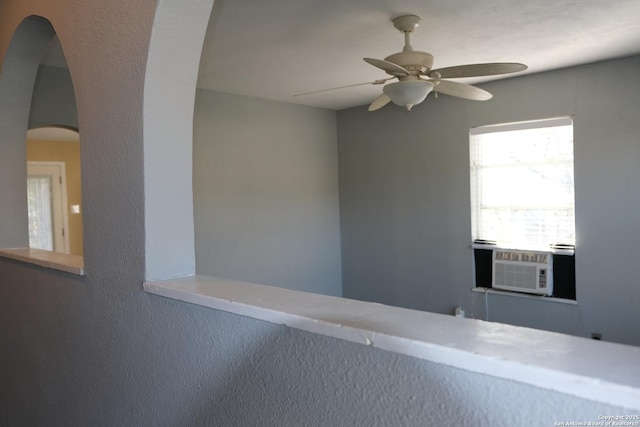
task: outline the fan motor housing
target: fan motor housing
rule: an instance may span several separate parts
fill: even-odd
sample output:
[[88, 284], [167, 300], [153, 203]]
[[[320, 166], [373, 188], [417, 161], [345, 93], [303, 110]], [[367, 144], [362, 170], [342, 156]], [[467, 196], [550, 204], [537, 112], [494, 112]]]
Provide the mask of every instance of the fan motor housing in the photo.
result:
[[417, 51], [410, 51], [408, 52], [401, 52], [393, 54], [385, 58], [385, 60], [401, 66], [410, 71], [424, 72], [430, 70], [433, 65], [433, 56], [429, 53]]

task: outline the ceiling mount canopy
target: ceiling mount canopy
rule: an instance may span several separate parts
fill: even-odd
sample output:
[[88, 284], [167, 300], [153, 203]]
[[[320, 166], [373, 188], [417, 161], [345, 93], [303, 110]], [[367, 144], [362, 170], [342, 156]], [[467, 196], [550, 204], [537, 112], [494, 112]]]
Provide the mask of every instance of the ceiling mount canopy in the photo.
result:
[[383, 88], [383, 94], [376, 98], [369, 107], [369, 111], [378, 110], [390, 102], [403, 107], [408, 111], [425, 100], [429, 93], [434, 92], [471, 100], [482, 101], [491, 99], [492, 94], [480, 88], [467, 84], [455, 82], [448, 79], [497, 75], [523, 71], [527, 69], [526, 65], [519, 63], [487, 63], [463, 65], [433, 69], [434, 57], [430, 53], [414, 50], [411, 44], [411, 35], [419, 25], [421, 18], [416, 15], [403, 15], [392, 20], [393, 26], [404, 35], [405, 43], [401, 52], [394, 53], [382, 59], [364, 57], [364, 61], [382, 70], [390, 76], [370, 82], [362, 83], [300, 94], [303, 95], [356, 86], [372, 84], [377, 86], [397, 78], [396, 82], [386, 84]]

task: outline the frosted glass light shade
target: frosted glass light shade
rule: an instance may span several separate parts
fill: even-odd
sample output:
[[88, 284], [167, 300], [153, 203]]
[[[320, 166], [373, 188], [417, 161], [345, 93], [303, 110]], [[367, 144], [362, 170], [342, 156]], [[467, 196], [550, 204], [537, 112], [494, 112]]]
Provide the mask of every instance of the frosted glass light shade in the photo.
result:
[[409, 111], [415, 105], [419, 104], [424, 101], [424, 100], [434, 87], [433, 83], [426, 81], [402, 81], [386, 85], [383, 87], [383, 91], [391, 100], [395, 104], [404, 107]]

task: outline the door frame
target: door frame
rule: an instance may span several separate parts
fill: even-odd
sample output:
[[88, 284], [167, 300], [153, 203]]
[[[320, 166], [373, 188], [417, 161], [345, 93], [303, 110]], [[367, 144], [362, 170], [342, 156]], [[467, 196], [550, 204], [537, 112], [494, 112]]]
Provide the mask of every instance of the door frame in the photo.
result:
[[54, 251], [67, 254], [70, 252], [69, 233], [67, 191], [66, 170], [66, 166], [65, 162], [57, 161], [27, 161], [27, 176], [50, 176], [52, 185], [51, 189], [52, 213], [52, 220], [54, 232]]

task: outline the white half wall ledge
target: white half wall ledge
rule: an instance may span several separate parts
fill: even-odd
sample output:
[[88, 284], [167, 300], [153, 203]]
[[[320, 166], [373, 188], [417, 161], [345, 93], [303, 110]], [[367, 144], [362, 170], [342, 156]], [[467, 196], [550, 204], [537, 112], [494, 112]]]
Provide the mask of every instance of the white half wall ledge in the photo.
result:
[[7, 258], [39, 266], [45, 268], [61, 271], [80, 276], [85, 276], [84, 265], [84, 258], [80, 256], [30, 248], [14, 248], [12, 249], [0, 249], [0, 257]]
[[640, 411], [640, 348], [527, 328], [431, 313], [336, 297], [314, 294], [275, 287], [197, 275], [172, 280], [144, 282], [146, 292], [190, 303], [365, 345], [482, 374], [515, 381], [597, 402]]

